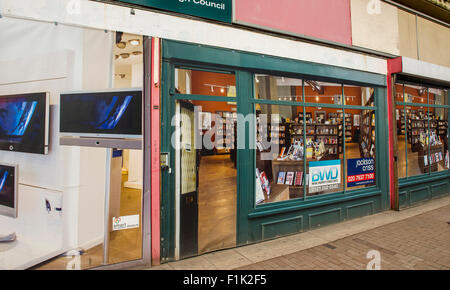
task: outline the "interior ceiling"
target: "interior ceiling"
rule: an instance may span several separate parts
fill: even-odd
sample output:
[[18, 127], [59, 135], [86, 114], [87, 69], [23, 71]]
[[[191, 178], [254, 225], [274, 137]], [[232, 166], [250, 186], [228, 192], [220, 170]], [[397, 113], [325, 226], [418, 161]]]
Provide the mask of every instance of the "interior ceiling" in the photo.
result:
[[[131, 53], [138, 51], [143, 53], [142, 36], [130, 34], [123, 33], [122, 38], [122, 42], [126, 42], [126, 47], [122, 49], [118, 48], [116, 44], [114, 47], [114, 55], [119, 55], [119, 57], [120, 58], [115, 59], [115, 62], [116, 66], [130, 65], [140, 63], [142, 63], [143, 59], [143, 55], [142, 54], [138, 55], [134, 55]], [[130, 44], [129, 41], [133, 39], [138, 39], [139, 41], [139, 45], [135, 46]], [[122, 53], [129, 53], [130, 55], [129, 57], [125, 59], [120, 56], [120, 54], [124, 54]]]

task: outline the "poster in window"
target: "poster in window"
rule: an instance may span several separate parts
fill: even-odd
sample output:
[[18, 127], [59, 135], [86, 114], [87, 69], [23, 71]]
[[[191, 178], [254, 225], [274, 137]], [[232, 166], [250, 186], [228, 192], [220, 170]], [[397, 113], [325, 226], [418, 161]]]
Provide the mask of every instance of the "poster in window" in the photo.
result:
[[375, 164], [373, 158], [358, 158], [354, 159], [347, 159], [347, 187], [351, 187], [365, 185], [370, 185], [375, 184]]
[[338, 188], [341, 181], [341, 160], [327, 160], [325, 161], [313, 161], [309, 162], [309, 192], [313, 193], [330, 190]]

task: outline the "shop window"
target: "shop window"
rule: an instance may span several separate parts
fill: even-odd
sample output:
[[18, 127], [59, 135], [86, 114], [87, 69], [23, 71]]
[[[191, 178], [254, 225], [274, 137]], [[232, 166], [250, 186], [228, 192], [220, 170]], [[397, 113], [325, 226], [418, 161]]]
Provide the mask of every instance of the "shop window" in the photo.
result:
[[[396, 111], [397, 116], [398, 152], [399, 159], [398, 168], [398, 174], [399, 178], [406, 177], [410, 177], [447, 170], [449, 168], [448, 163], [448, 96], [446, 91], [417, 85], [396, 84], [396, 98], [397, 102]], [[404, 104], [400, 101], [399, 94], [404, 98]]]
[[177, 69], [175, 71], [175, 77], [176, 93], [181, 94], [186, 94], [210, 96], [231, 97], [236, 97], [236, 84], [235, 75], [232, 73], [223, 73], [206, 71], [185, 69]]
[[[255, 90], [256, 132], [256, 204], [269, 203], [294, 199], [306, 199], [318, 196], [363, 188], [375, 185], [375, 172], [376, 148], [375, 127], [376, 121], [375, 114], [374, 89], [350, 86], [344, 88], [342, 84], [336, 84], [314, 81], [303, 81], [304, 87], [296, 89], [305, 92], [305, 100], [297, 106], [274, 100], [273, 104], [257, 103], [261, 95], [269, 95], [261, 92], [261, 88]], [[270, 91], [269, 85], [265, 90]], [[270, 76], [264, 78], [271, 80]]]
[[255, 98], [258, 99], [271, 100], [282, 101], [303, 102], [302, 80], [293, 78], [282, 77], [259, 74], [255, 74], [254, 78]]

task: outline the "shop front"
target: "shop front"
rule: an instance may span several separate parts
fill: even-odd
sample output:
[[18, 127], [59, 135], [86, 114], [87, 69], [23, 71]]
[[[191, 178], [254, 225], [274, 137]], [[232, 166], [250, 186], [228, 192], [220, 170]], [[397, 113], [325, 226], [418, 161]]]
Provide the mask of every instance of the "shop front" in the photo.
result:
[[406, 58], [398, 58], [389, 61], [392, 87], [392, 101], [394, 105], [393, 120], [393, 152], [395, 156], [396, 176], [392, 178], [395, 191], [392, 202], [393, 208], [397, 209], [412, 206], [418, 203], [443, 196], [449, 192], [449, 172], [448, 129], [449, 118], [448, 111], [449, 107], [448, 92], [449, 85], [448, 74], [448, 68]]
[[310, 62], [176, 41], [163, 40], [161, 45], [162, 63], [161, 112], [161, 154], [167, 162], [161, 169], [161, 261], [166, 262], [217, 250], [258, 242], [388, 210], [390, 205], [388, 146], [389, 131], [387, 122], [386, 75]]
[[143, 177], [150, 176], [150, 113], [145, 106], [149, 101], [150, 89], [144, 86], [144, 69], [149, 74], [152, 38], [140, 35], [50, 22], [8, 17], [2, 17], [0, 23], [3, 55], [0, 59], [0, 207], [0, 269], [62, 270], [123, 267], [150, 262], [150, 180]]

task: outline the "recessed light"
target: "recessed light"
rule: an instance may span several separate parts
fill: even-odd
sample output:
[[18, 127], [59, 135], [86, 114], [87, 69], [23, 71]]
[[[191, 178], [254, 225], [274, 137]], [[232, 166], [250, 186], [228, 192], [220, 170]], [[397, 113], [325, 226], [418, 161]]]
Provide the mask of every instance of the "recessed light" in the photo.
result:
[[130, 55], [129, 53], [123, 53], [119, 55], [124, 59], [128, 58]]
[[120, 42], [116, 43], [116, 46], [121, 49], [124, 49], [126, 47], [126, 43], [124, 42]]
[[140, 40], [138, 39], [132, 39], [128, 41], [131, 45], [136, 46], [140, 44]]
[[135, 51], [131, 53], [134, 55], [140, 55], [143, 53], [140, 51]]

